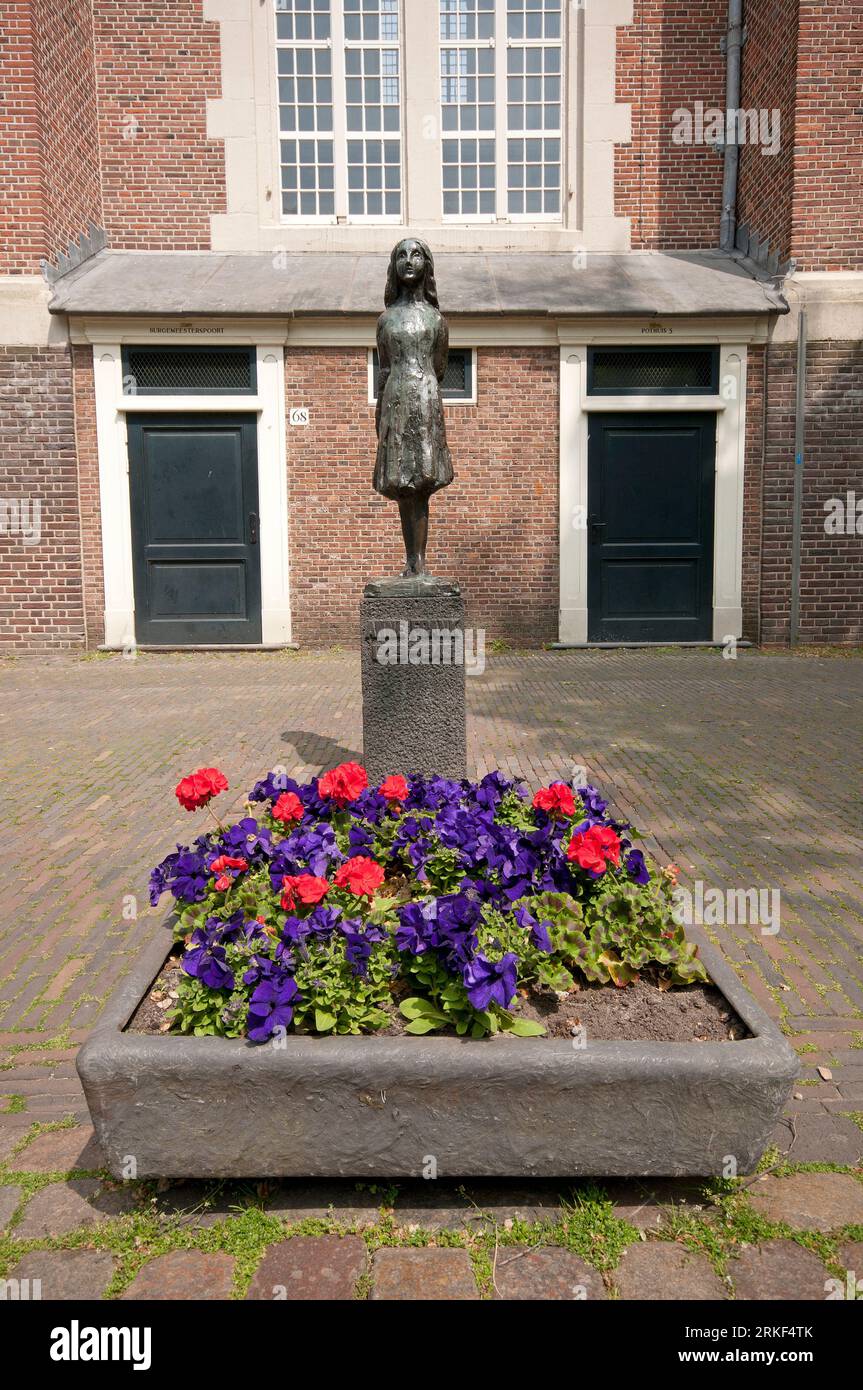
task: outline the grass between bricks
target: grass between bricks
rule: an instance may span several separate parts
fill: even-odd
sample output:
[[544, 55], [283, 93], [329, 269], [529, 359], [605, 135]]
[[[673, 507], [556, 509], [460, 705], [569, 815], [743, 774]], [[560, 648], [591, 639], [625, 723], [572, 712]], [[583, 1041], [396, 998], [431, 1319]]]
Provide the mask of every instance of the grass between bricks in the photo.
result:
[[[146, 1209], [155, 1184], [135, 1183], [144, 1205], [131, 1213], [54, 1238], [19, 1240], [14, 1232], [29, 1198], [52, 1183], [99, 1176], [109, 1187], [113, 1180], [105, 1174], [77, 1169], [62, 1173], [30, 1173], [15, 1169], [14, 1156], [36, 1134], [71, 1127], [64, 1121], [36, 1126], [0, 1169], [0, 1182], [22, 1187], [22, 1199], [6, 1233], [0, 1237], [0, 1277], [5, 1277], [22, 1255], [31, 1251], [85, 1249], [109, 1252], [118, 1263], [104, 1298], [116, 1298], [129, 1286], [144, 1263], [177, 1249], [227, 1253], [235, 1259], [233, 1298], [242, 1299], [268, 1245], [297, 1236], [359, 1235], [371, 1256], [380, 1248], [460, 1248], [468, 1250], [481, 1298], [494, 1297], [494, 1267], [501, 1249], [530, 1249], [545, 1245], [569, 1249], [603, 1277], [611, 1297], [616, 1297], [612, 1275], [625, 1249], [640, 1240], [674, 1242], [706, 1257], [719, 1277], [727, 1281], [730, 1260], [744, 1247], [775, 1238], [790, 1238], [819, 1256], [833, 1277], [845, 1277], [837, 1249], [844, 1241], [863, 1239], [863, 1227], [850, 1225], [828, 1235], [796, 1230], [784, 1223], [769, 1222], [751, 1207], [748, 1191], [753, 1179], [705, 1181], [702, 1209], [668, 1206], [663, 1226], [645, 1234], [615, 1216], [612, 1201], [599, 1183], [587, 1183], [561, 1201], [558, 1224], [514, 1220], [503, 1225], [490, 1218], [470, 1230], [429, 1231], [398, 1226], [393, 1208], [398, 1185], [374, 1187], [358, 1182], [357, 1190], [370, 1190], [382, 1198], [377, 1220], [371, 1225], [351, 1225], [329, 1218], [310, 1218], [296, 1223], [265, 1211], [254, 1185], [238, 1186], [236, 1211], [206, 1228], [185, 1227], [179, 1218]], [[788, 1163], [774, 1151], [767, 1153], [758, 1169], [784, 1176], [794, 1172], [841, 1172], [863, 1180], [860, 1170], [841, 1165]], [[357, 1283], [355, 1298], [368, 1299], [373, 1279], [367, 1271]], [[222, 1192], [225, 1184], [214, 1184], [200, 1205], [204, 1207]]]

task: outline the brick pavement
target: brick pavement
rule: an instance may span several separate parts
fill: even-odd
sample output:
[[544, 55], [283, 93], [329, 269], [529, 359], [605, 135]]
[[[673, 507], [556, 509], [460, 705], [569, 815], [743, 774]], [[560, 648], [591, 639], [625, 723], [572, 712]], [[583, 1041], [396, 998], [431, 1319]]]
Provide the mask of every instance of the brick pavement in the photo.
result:
[[[278, 761], [303, 776], [360, 751], [357, 656], [329, 653], [62, 658], [0, 663], [0, 828], [10, 865], [0, 889], [0, 1164], [0, 1224], [13, 1223], [0, 1252], [0, 1274], [48, 1253], [55, 1283], [118, 1295], [133, 1283], [152, 1292], [159, 1268], [145, 1276], [122, 1242], [129, 1223], [157, 1220], [194, 1243], [187, 1221], [95, 1183], [99, 1151], [80, 1152], [87, 1129], [41, 1134], [37, 1126], [87, 1121], [73, 1057], [140, 940], [161, 921], [146, 905], [147, 868], [193, 826], [171, 796], [176, 779], [191, 767], [216, 761], [228, 774], [237, 807], [257, 776]], [[741, 652], [733, 662], [714, 652], [655, 650], [490, 655], [486, 674], [469, 680], [471, 763], [477, 775], [496, 765], [537, 785], [581, 765], [647, 833], [650, 847], [711, 887], [779, 889], [782, 929], [774, 937], [746, 924], [707, 929], [799, 1050], [804, 1070], [776, 1142], [793, 1164], [859, 1165], [863, 1149], [863, 841], [860, 804], [863, 665], [858, 656]], [[312, 1240], [358, 1228], [367, 1231], [368, 1260], [355, 1276], [360, 1296], [386, 1297], [398, 1267], [405, 1287], [446, 1284], [445, 1265], [377, 1258], [376, 1249], [393, 1245], [387, 1203], [356, 1192], [336, 1220], [322, 1184], [307, 1185], [303, 1206], [268, 1192], [269, 1248], [298, 1232]], [[795, 1255], [817, 1194], [789, 1192], [789, 1217], [763, 1214], [764, 1260], [737, 1264], [742, 1288], [808, 1279]], [[565, 1298], [568, 1261], [516, 1261], [502, 1279], [490, 1277], [488, 1228], [465, 1237], [482, 1296]], [[557, 1190], [518, 1187], [522, 1210], [498, 1197], [489, 1227], [510, 1241], [525, 1211], [566, 1248], [570, 1221]], [[837, 1277], [840, 1250], [860, 1249], [863, 1224], [852, 1216], [846, 1193], [817, 1226], [820, 1266]], [[407, 1242], [434, 1243], [453, 1216], [453, 1204], [407, 1188], [396, 1200], [406, 1211]], [[619, 1220], [651, 1246], [664, 1231], [661, 1205], [621, 1199]], [[731, 1275], [732, 1244], [708, 1270], [684, 1261], [671, 1277], [707, 1291]], [[244, 1296], [255, 1269], [249, 1262], [228, 1263], [213, 1264], [213, 1296]], [[234, 1197], [224, 1188], [209, 1201], [209, 1230], [237, 1220]], [[607, 1269], [602, 1276], [612, 1297], [645, 1281]], [[474, 1297], [460, 1259], [452, 1264], [452, 1297]], [[177, 1190], [193, 1208], [206, 1200], [207, 1189], [193, 1184]], [[346, 1255], [331, 1265], [343, 1288], [355, 1264]], [[82, 1229], [99, 1248], [79, 1250]], [[164, 1287], [183, 1277], [168, 1264]], [[357, 1207], [368, 1206], [372, 1219], [362, 1224]], [[295, 1278], [315, 1263], [307, 1252]], [[585, 1258], [576, 1239], [571, 1259]]]

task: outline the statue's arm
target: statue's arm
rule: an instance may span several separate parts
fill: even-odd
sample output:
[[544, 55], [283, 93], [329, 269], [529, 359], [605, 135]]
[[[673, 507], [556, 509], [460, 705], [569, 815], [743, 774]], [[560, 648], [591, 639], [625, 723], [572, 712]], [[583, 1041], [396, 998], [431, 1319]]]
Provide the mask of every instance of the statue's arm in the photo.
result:
[[437, 379], [440, 383], [443, 379], [447, 364], [448, 358], [449, 337], [447, 320], [442, 315], [435, 342], [433, 364]]
[[377, 382], [375, 420], [376, 433], [380, 435], [380, 426], [383, 394], [385, 385], [390, 373], [390, 361], [383, 337], [382, 316], [378, 323], [376, 338], [379, 367]]

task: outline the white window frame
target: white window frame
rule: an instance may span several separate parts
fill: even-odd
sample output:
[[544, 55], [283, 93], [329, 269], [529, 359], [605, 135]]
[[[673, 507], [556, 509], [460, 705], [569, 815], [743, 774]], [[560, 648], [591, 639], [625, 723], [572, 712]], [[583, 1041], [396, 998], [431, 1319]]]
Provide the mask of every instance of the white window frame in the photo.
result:
[[[561, 30], [558, 42], [560, 53], [560, 129], [557, 133], [537, 132], [524, 132], [518, 135], [511, 134], [508, 127], [508, 61], [502, 64], [504, 71], [496, 74], [496, 104], [498, 121], [502, 120], [502, 135], [499, 141], [498, 162], [499, 197], [503, 197], [504, 211], [498, 214], [498, 221], [522, 224], [529, 223], [563, 224], [567, 181], [568, 152], [565, 139], [568, 126], [567, 95], [568, 90], [567, 69], [569, 11], [573, 7], [565, 0], [560, 0]], [[512, 139], [558, 139], [560, 143], [560, 206], [557, 213], [509, 213], [508, 202], [507, 144]], [[552, 45], [544, 39], [524, 39], [510, 40], [507, 36], [507, 0], [496, 0], [496, 45], [506, 55], [510, 47], [544, 48]]]
[[[462, 225], [493, 224], [498, 220], [498, 213], [446, 214], [444, 209], [443, 166], [442, 147], [443, 141], [469, 139], [491, 139], [495, 141], [495, 202], [498, 207], [501, 170], [501, 142], [499, 136], [500, 102], [499, 70], [500, 38], [500, 15], [504, 16], [504, 36], [506, 24], [506, 0], [495, 0], [494, 15], [495, 19], [494, 36], [491, 40], [445, 39], [441, 36], [440, 0], [431, 0], [437, 11], [437, 119], [440, 132], [441, 150], [438, 160], [439, 202], [441, 221], [449, 225]], [[443, 79], [441, 55], [444, 48], [464, 49], [478, 53], [484, 48], [491, 48], [495, 56], [494, 75], [495, 90], [494, 99], [495, 125], [491, 131], [447, 131], [443, 130], [441, 88]]]
[[[475, 347], [470, 348], [454, 345], [452, 350], [459, 352], [469, 352], [471, 356], [471, 392], [469, 396], [454, 398], [442, 395], [442, 403], [445, 408], [477, 405], [477, 351]], [[369, 347], [367, 355], [368, 404], [376, 407], [376, 386], [374, 364], [374, 349]]]
[[[532, 39], [509, 40], [507, 33], [507, 0], [495, 0], [494, 38], [490, 40], [444, 39], [440, 33], [440, 0], [432, 0], [438, 11], [438, 115], [441, 140], [472, 138], [494, 138], [496, 159], [495, 190], [496, 213], [492, 214], [448, 214], [444, 212], [443, 159], [439, 160], [441, 222], [447, 226], [506, 223], [564, 225], [568, 175], [568, 104], [569, 6], [566, 0], [561, 0], [561, 34], [558, 42], [561, 55], [560, 131], [550, 136], [544, 132], [511, 137], [508, 129], [507, 56], [509, 47], [548, 47], [548, 41]], [[440, 118], [443, 103], [441, 97], [441, 51], [445, 48], [474, 48], [491, 47], [495, 54], [495, 125], [492, 132], [444, 132]], [[507, 142], [511, 138], [555, 138], [560, 140], [560, 207], [558, 213], [509, 213], [508, 206]]]
[[[348, 132], [346, 120], [346, 79], [344, 10], [342, 0], [330, 0], [331, 31], [329, 40], [304, 40], [294, 44], [280, 43], [277, 38], [277, 0], [267, 0], [270, 11], [269, 25], [271, 56], [275, 85], [276, 163], [274, 186], [278, 193], [279, 223], [284, 228], [320, 225], [402, 225], [406, 219], [405, 38], [405, 0], [398, 0], [399, 36], [397, 41], [351, 40], [350, 48], [367, 49], [397, 48], [399, 53], [399, 102], [400, 120], [398, 133], [390, 132], [389, 138], [398, 138], [400, 150], [400, 184], [401, 212], [397, 214], [373, 214], [351, 215], [348, 211], [348, 181], [347, 140], [377, 138], [376, 132]], [[328, 48], [331, 54], [331, 73], [333, 96], [333, 129], [330, 135], [316, 133], [282, 132], [280, 128], [278, 54], [279, 47]], [[282, 210], [281, 142], [283, 138], [332, 139], [334, 150], [334, 215], [285, 214]], [[387, 132], [382, 130], [379, 139], [387, 139]]]

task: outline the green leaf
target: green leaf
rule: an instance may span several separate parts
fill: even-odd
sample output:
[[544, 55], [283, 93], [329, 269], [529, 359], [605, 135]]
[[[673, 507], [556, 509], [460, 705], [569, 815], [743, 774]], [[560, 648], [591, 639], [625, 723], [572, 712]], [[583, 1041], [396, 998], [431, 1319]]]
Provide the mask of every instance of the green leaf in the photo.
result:
[[546, 1030], [544, 1026], [537, 1022], [532, 1020], [521, 1018], [516, 1018], [511, 1021], [513, 1022], [502, 1025], [507, 1031], [521, 1037], [538, 1036], [546, 1035]]
[[412, 997], [400, 1003], [399, 1010], [404, 1017], [412, 1020], [422, 1017], [430, 1017], [446, 1022], [446, 1015], [435, 1005], [430, 1001], [417, 997]]
[[447, 1021], [425, 1016], [416, 1018], [407, 1024], [405, 1028], [405, 1032], [411, 1034], [423, 1034], [433, 1031], [442, 1026], [442, 1023]]
[[330, 1031], [335, 1025], [337, 1021], [336, 1016], [322, 1009], [315, 1008], [315, 1027], [318, 1032], [323, 1032]]

